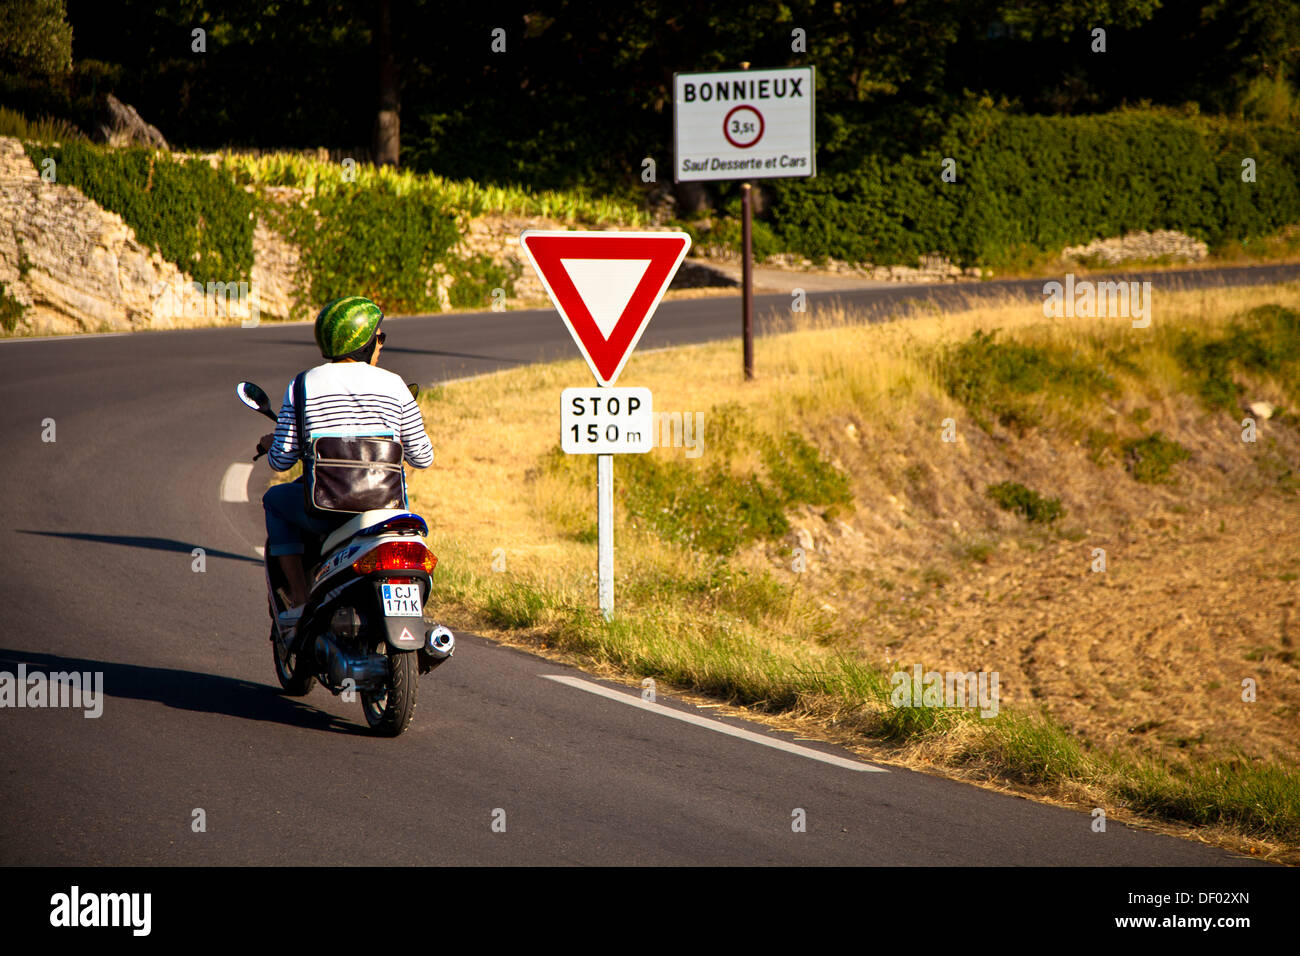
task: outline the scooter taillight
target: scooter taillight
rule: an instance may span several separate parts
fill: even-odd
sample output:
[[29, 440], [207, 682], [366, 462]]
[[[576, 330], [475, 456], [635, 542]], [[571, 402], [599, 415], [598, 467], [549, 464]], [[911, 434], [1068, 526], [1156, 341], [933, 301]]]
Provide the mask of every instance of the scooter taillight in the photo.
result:
[[382, 544], [367, 553], [353, 563], [352, 568], [358, 574], [370, 574], [374, 572], [420, 570], [431, 574], [438, 560], [422, 542], [391, 541]]

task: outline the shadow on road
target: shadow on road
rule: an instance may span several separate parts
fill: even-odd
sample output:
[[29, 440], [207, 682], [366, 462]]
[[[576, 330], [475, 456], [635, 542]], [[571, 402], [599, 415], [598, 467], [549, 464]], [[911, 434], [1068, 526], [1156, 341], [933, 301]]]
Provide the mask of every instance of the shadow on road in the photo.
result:
[[[64, 538], [99, 543], [105, 543], [133, 547], [190, 554], [198, 545], [167, 538], [124, 535], [111, 535], [65, 532], [36, 531], [23, 529], [15, 529], [15, 533]], [[246, 555], [205, 548], [205, 556], [248, 562], [261, 565], [261, 559]]]
[[[181, 670], [66, 657], [44, 653], [0, 648], [0, 670], [16, 675], [19, 664], [25, 664], [28, 672], [99, 672], [103, 674], [103, 694], [107, 697], [152, 701], [178, 709], [217, 714], [249, 720], [266, 721], [309, 729], [354, 735], [369, 735], [365, 728], [280, 693], [278, 688], [229, 677]], [[266, 656], [269, 664], [270, 653], [268, 645]]]

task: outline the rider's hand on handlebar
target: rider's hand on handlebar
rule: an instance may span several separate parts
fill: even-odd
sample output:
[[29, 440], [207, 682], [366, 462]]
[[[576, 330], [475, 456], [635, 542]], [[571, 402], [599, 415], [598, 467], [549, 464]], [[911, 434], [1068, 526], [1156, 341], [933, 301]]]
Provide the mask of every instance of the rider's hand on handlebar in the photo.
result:
[[270, 433], [263, 436], [259, 441], [257, 449], [259, 456], [268, 453], [274, 442], [275, 437], [274, 433]]

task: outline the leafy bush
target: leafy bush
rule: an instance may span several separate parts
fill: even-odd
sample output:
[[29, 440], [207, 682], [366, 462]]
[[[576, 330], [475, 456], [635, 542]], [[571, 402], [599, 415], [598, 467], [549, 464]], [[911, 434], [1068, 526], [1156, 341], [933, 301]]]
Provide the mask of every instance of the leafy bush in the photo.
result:
[[1008, 481], [989, 486], [985, 494], [1004, 510], [1018, 512], [1032, 523], [1052, 523], [1064, 514], [1059, 498], [1047, 498], [1017, 482]]
[[512, 215], [546, 217], [593, 225], [644, 225], [648, 218], [635, 204], [616, 198], [593, 196], [586, 190], [540, 191], [520, 186], [485, 185], [470, 179], [457, 180], [390, 167], [359, 164], [349, 171], [339, 162], [332, 162], [299, 153], [272, 153], [259, 156], [228, 154], [222, 157], [223, 165], [234, 172], [238, 182], [261, 186], [291, 186], [318, 193], [350, 186], [366, 191], [380, 185], [400, 195], [423, 193], [441, 202], [448, 211], [468, 219], [489, 212]]
[[0, 325], [6, 333], [13, 333], [25, 310], [22, 304], [9, 295], [4, 284], [0, 282]]
[[632, 517], [640, 520], [667, 540], [710, 553], [729, 554], [750, 540], [783, 535], [789, 531], [782, 495], [754, 474], [737, 476], [717, 461], [703, 469], [678, 461], [662, 461], [649, 454], [631, 457], [623, 485], [627, 510]]
[[45, 158], [54, 158], [58, 183], [74, 187], [105, 208], [122, 216], [142, 244], [156, 251], [201, 283], [247, 281], [253, 262], [254, 202], [251, 196], [236, 185], [231, 175], [200, 160], [180, 161], [148, 149], [109, 149], [71, 140], [59, 146], [26, 144], [27, 154], [38, 167]]
[[1173, 466], [1190, 457], [1190, 452], [1177, 442], [1166, 438], [1158, 431], [1143, 438], [1130, 440], [1124, 443], [1123, 447], [1126, 457], [1126, 465], [1135, 480], [1144, 483], [1166, 483], [1170, 481]]
[[434, 265], [444, 261], [460, 236], [456, 221], [435, 196], [415, 190], [403, 196], [389, 184], [378, 182], [365, 189], [343, 187], [319, 192], [304, 206], [273, 214], [281, 218], [281, 226], [300, 249], [299, 298], [318, 305], [341, 296], [361, 294], [371, 298], [385, 311], [439, 312]]
[[[726, 217], [715, 220], [706, 227], [687, 222], [680, 222], [675, 224], [691, 236], [692, 248], [720, 247], [737, 256], [743, 255], [743, 224], [739, 218]], [[784, 250], [784, 244], [768, 223], [755, 219], [752, 220], [751, 247], [754, 260], [761, 263]]]
[[514, 295], [514, 284], [520, 273], [518, 265], [511, 269], [494, 262], [488, 255], [479, 255], [471, 257], [453, 260], [449, 268], [454, 280], [449, 292], [451, 305], [456, 308], [488, 307], [493, 305], [494, 290], [501, 288], [507, 298]]

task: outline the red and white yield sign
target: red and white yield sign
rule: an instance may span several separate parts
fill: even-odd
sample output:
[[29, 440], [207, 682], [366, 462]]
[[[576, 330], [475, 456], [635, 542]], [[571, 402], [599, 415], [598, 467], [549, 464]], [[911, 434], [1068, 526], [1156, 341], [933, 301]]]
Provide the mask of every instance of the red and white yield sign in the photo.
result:
[[520, 235], [521, 244], [599, 384], [611, 386], [620, 374], [690, 246], [690, 236], [679, 232], [563, 231], [527, 230]]

